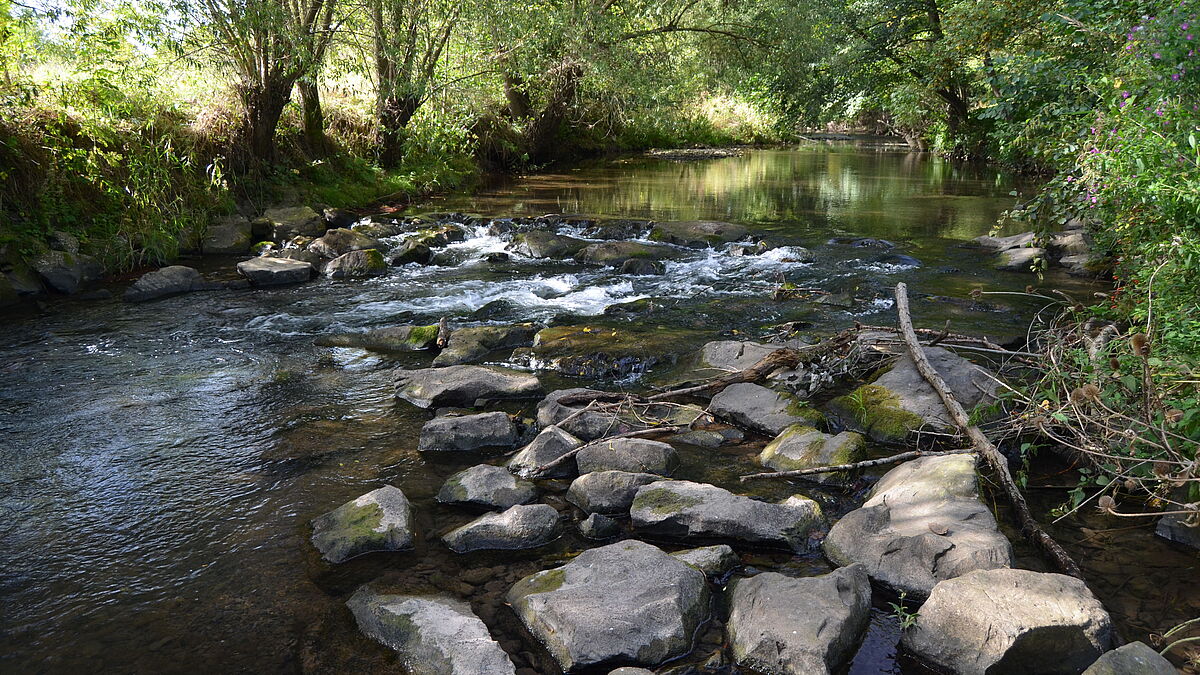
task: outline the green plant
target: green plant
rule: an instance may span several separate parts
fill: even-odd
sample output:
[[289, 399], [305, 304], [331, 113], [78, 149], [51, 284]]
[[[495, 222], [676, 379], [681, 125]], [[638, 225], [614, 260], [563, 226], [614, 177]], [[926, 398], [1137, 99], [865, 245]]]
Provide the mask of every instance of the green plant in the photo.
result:
[[889, 606], [892, 608], [893, 616], [897, 618], [900, 624], [901, 630], [906, 630], [915, 625], [919, 617], [919, 613], [909, 609], [906, 603], [907, 592], [901, 591], [899, 595], [898, 602], [888, 602]]

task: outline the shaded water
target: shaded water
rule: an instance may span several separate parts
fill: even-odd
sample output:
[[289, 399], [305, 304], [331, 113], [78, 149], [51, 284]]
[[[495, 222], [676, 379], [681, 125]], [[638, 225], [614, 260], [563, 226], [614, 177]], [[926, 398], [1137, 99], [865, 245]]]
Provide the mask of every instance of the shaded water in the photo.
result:
[[[889, 287], [902, 279], [916, 292], [917, 321], [1006, 339], [1020, 334], [1036, 307], [1013, 299], [969, 302], [970, 289], [1019, 290], [1032, 280], [1025, 275], [992, 272], [984, 255], [958, 244], [988, 231], [1018, 185], [1004, 174], [911, 154], [823, 146], [694, 163], [626, 160], [524, 179], [478, 195], [450, 197], [421, 207], [425, 211], [467, 211], [491, 216], [573, 212], [597, 216], [666, 219], [707, 218], [744, 223], [776, 244], [808, 247], [817, 257], [813, 264], [789, 262], [785, 253], [739, 259], [708, 251], [682, 251], [663, 277], [636, 277], [565, 262], [487, 263], [482, 257], [506, 244], [480, 230], [442, 255], [446, 266], [395, 268], [385, 277], [364, 282], [320, 280], [300, 287], [193, 294], [148, 304], [62, 302], [6, 321], [0, 331], [0, 669], [7, 672], [120, 671], [394, 671], [396, 661], [385, 649], [359, 636], [342, 602], [357, 585], [378, 578], [391, 588], [446, 591], [467, 598], [518, 662], [544, 672], [553, 667], [502, 605], [501, 595], [517, 579], [587, 547], [572, 531], [543, 551], [453, 556], [436, 537], [474, 516], [431, 500], [445, 476], [473, 462], [429, 463], [415, 450], [419, 426], [431, 415], [392, 398], [392, 369], [429, 364], [430, 354], [391, 357], [312, 346], [317, 334], [453, 317], [465, 324], [483, 304], [503, 300], [493, 316], [501, 320], [593, 321], [613, 304], [650, 296], [666, 309], [641, 321], [649, 328], [684, 329], [689, 345], [734, 334], [755, 337], [766, 324], [801, 319], [822, 332], [856, 321], [890, 323]], [[413, 501], [421, 538], [414, 552], [357, 559], [333, 570], [321, 565], [308, 544], [307, 520], [385, 482], [401, 487]], [[681, 476], [743, 490], [735, 476], [752, 471], [761, 439], [717, 451], [685, 450]], [[894, 621], [880, 610], [853, 673], [896, 671]], [[782, 275], [791, 282], [846, 294], [849, 307], [771, 301], [770, 292]], [[827, 568], [821, 557], [745, 551], [745, 564], [799, 574], [819, 574]], [[846, 495], [800, 487], [836, 514], [856, 505]], [[835, 237], [882, 237], [898, 244], [892, 251], [856, 248]], [[720, 650], [720, 625], [712, 625], [694, 654], [699, 661]], [[772, 499], [791, 491], [786, 485], [754, 487]], [[1083, 294], [1088, 287], [1053, 275], [1050, 280]], [[197, 263], [227, 274], [233, 260]], [[580, 382], [546, 375], [547, 389]], [[546, 500], [568, 514], [570, 507], [553, 494]]]

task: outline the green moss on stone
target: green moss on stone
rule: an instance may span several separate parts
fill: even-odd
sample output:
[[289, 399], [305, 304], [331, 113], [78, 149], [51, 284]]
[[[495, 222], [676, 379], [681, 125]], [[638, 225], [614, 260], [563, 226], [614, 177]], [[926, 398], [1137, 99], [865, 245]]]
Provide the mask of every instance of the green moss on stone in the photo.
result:
[[365, 263], [367, 271], [374, 272], [386, 271], [388, 267], [387, 263], [380, 251], [376, 249], [366, 249], [364, 253], [366, 257]]
[[438, 324], [423, 326], [413, 326], [406, 339], [406, 342], [418, 350], [427, 348], [436, 341], [440, 328]]
[[807, 401], [802, 400], [791, 394], [783, 392], [782, 396], [788, 401], [786, 408], [786, 412], [790, 415], [804, 420], [817, 428], [824, 426], [825, 420], [824, 415], [819, 411], [811, 407]]
[[655, 489], [639, 491], [632, 505], [632, 509], [648, 509], [656, 515], [663, 515], [681, 512], [686, 508], [700, 504], [703, 500], [693, 497], [686, 497], [666, 488]]
[[898, 397], [886, 388], [878, 385], [863, 385], [850, 394], [833, 399], [830, 405], [847, 413], [873, 437], [881, 441], [890, 442], [903, 441], [910, 432], [922, 426], [924, 422], [920, 416], [902, 408]]
[[565, 571], [560, 568], [556, 568], [532, 575], [519, 582], [518, 586], [513, 589], [516, 594], [522, 596], [551, 592], [561, 588], [565, 581]]

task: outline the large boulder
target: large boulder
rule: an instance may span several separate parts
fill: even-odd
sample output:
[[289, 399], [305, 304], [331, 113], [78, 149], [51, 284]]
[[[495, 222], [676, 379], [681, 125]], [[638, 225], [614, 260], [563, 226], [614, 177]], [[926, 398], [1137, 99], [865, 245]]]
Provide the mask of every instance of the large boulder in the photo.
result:
[[745, 227], [737, 224], [714, 221], [669, 221], [655, 223], [649, 235], [651, 240], [695, 248], [713, 247], [744, 238], [748, 233]]
[[995, 269], [1003, 271], [1030, 272], [1038, 259], [1046, 257], [1047, 251], [1042, 248], [1031, 247], [1029, 248], [1014, 248], [1002, 251], [998, 254]]
[[710, 413], [756, 432], [773, 436], [798, 423], [814, 426], [822, 421], [821, 414], [798, 400], [791, 394], [781, 393], [753, 383], [736, 383], [727, 387], [713, 397], [708, 407]]
[[446, 416], [434, 418], [423, 425], [417, 449], [422, 452], [469, 452], [489, 450], [509, 450], [515, 445], [518, 438], [518, 431], [514, 422], [505, 412], [492, 412], [461, 416]]
[[49, 288], [64, 294], [75, 294], [81, 286], [101, 279], [104, 273], [103, 267], [93, 258], [83, 254], [57, 250], [51, 250], [37, 257], [31, 264], [32, 268]]
[[252, 242], [252, 227], [249, 220], [238, 214], [233, 214], [215, 220], [209, 224], [201, 241], [201, 250], [204, 254], [213, 255], [233, 255], [246, 254]]
[[558, 537], [561, 531], [558, 512], [552, 507], [545, 504], [515, 505], [502, 512], [486, 514], [446, 534], [442, 539], [452, 551], [463, 553], [478, 550], [515, 550], [533, 548], [546, 544]]
[[421, 408], [449, 406], [474, 406], [478, 400], [517, 399], [537, 397], [543, 390], [536, 376], [509, 370], [469, 365], [398, 371], [396, 382], [397, 396]]
[[355, 250], [342, 255], [329, 262], [324, 268], [324, 274], [330, 278], [337, 279], [364, 278], [386, 274], [388, 265], [383, 256], [377, 249], [367, 249], [365, 250]]
[[875, 486], [862, 507], [847, 514], [831, 528], [823, 544], [827, 557], [841, 566], [861, 562], [873, 580], [897, 592], [904, 592], [917, 599], [925, 598], [938, 583], [973, 571], [1009, 567], [1012, 562], [1012, 548], [1006, 537], [998, 531], [996, 522], [989, 509], [979, 500], [974, 456], [967, 454], [918, 458], [900, 465], [885, 474]]
[[612, 663], [634, 663], [655, 665], [689, 653], [698, 627], [707, 619], [710, 609], [710, 597], [704, 573], [652, 546], [634, 539], [586, 551], [564, 566], [536, 573], [517, 582], [507, 595], [508, 602], [532, 634], [544, 644], [565, 672]]
[[1051, 252], [1058, 256], [1088, 255], [1092, 250], [1092, 238], [1085, 230], [1079, 229], [1054, 234], [1050, 239], [1048, 247]]
[[508, 248], [518, 254], [534, 258], [549, 258], [558, 259], [573, 258], [584, 248], [589, 245], [588, 241], [543, 231], [533, 231], [516, 235]]
[[308, 246], [309, 250], [324, 258], [337, 258], [347, 253], [354, 251], [373, 249], [379, 249], [383, 246], [379, 241], [354, 230], [340, 228], [328, 230], [320, 237], [312, 241]]
[[616, 438], [591, 442], [574, 457], [580, 475], [598, 471], [608, 471], [641, 472], [669, 476], [679, 464], [678, 452], [670, 445], [662, 442], [639, 438]]
[[733, 540], [753, 544], [803, 551], [809, 549], [809, 533], [822, 524], [822, 514], [816, 502], [798, 495], [776, 504], [737, 495], [716, 486], [686, 481], [664, 480], [640, 487], [630, 508], [635, 530], [649, 535], [680, 539], [700, 538]]
[[413, 538], [411, 507], [406, 497], [400, 489], [386, 485], [346, 503], [336, 509], [312, 520], [313, 533], [312, 541], [325, 560], [331, 563], [339, 563], [364, 554], [379, 551], [398, 551], [412, 548]]
[[588, 245], [576, 254], [576, 258], [584, 262], [620, 268], [627, 260], [637, 258], [653, 260], [659, 260], [667, 256], [667, 251], [664, 247], [631, 241], [608, 241]]
[[[539, 468], [549, 464], [581, 445], [582, 441], [555, 426], [549, 426], [544, 429], [527, 445], [511, 458], [507, 464], [508, 470], [519, 476], [528, 477], [533, 476]], [[576, 471], [574, 459], [564, 461], [547, 472], [544, 477], [563, 477], [573, 475]]]
[[319, 346], [356, 348], [384, 352], [398, 352], [421, 351], [432, 349], [436, 344], [439, 328], [437, 324], [425, 326], [413, 326], [407, 325], [382, 328], [359, 333], [345, 333], [322, 336], [315, 339], [314, 343]]
[[435, 367], [458, 365], [474, 362], [491, 352], [500, 349], [530, 346], [539, 328], [533, 323], [501, 326], [480, 326], [461, 328], [452, 332], [445, 347], [432, 362]]
[[1106, 653], [1084, 671], [1082, 675], [1177, 675], [1180, 671], [1159, 653], [1142, 642], [1133, 642]]
[[[826, 434], [804, 424], [797, 424], [788, 428], [766, 446], [758, 458], [764, 466], [781, 471], [788, 471], [854, 463], [865, 459], [865, 441], [862, 435], [852, 431], [844, 431], [834, 435]], [[842, 482], [849, 477], [846, 472], [815, 473], [806, 477], [811, 480], [822, 483]]]
[[712, 577], [719, 577], [728, 573], [741, 564], [740, 558], [730, 546], [723, 544], [682, 550], [670, 554]]
[[206, 281], [200, 272], [190, 267], [176, 265], [166, 267], [147, 273], [124, 291], [123, 298], [125, 302], [142, 302], [193, 291], [208, 290], [222, 287], [218, 284]]
[[514, 666], [500, 645], [492, 639], [485, 625], [471, 610], [469, 604], [461, 600], [445, 596], [386, 595], [377, 593], [368, 586], [363, 586], [353, 594], [347, 604], [364, 634], [397, 652], [405, 672], [414, 675], [511, 675], [515, 673]]
[[965, 675], [1020, 673], [1034, 675], [1073, 674], [1082, 672], [1112, 646], [1113, 630], [1109, 615], [1081, 580], [1064, 575], [1013, 569], [979, 570], [939, 583], [921, 607], [914, 625], [902, 634], [901, 647], [934, 667]]
[[869, 578], [861, 566], [853, 565], [819, 577], [794, 578], [767, 571], [735, 582], [730, 593], [730, 612], [727, 629], [734, 660], [740, 665], [765, 673], [784, 675], [824, 675], [840, 672], [854, 654], [870, 619], [871, 591]]
[[397, 249], [389, 253], [387, 260], [390, 265], [399, 266], [410, 264], [428, 265], [432, 261], [433, 253], [428, 244], [415, 240], [408, 240]]
[[[895, 443], [903, 442], [911, 432], [924, 428], [933, 431], [953, 431], [956, 427], [940, 397], [919, 372], [910, 356], [906, 354], [899, 358], [890, 369], [874, 381], [830, 402], [830, 409], [847, 422], [861, 429], [877, 441]], [[996, 381], [987, 370], [941, 347], [925, 347], [925, 354], [931, 365], [941, 376], [962, 406], [969, 412], [978, 406], [993, 403], [997, 387]]]
[[254, 286], [265, 286], [289, 284], [306, 282], [312, 279], [316, 272], [312, 264], [303, 261], [266, 257], [260, 257], [240, 262], [237, 265], [237, 271], [248, 279]]
[[462, 504], [502, 510], [520, 504], [532, 502], [537, 496], [537, 488], [529, 481], [518, 479], [506, 469], [491, 465], [481, 464], [461, 471], [449, 477], [438, 492], [436, 499], [441, 503]]
[[297, 236], [318, 237], [324, 233], [326, 225], [322, 216], [312, 209], [306, 206], [267, 209], [262, 216], [268, 223], [270, 238], [276, 242], [286, 241]]
[[643, 486], [664, 479], [661, 475], [646, 473], [634, 473], [622, 471], [607, 470], [585, 473], [572, 482], [566, 494], [566, 499], [588, 513], [615, 514], [627, 513], [639, 488]]

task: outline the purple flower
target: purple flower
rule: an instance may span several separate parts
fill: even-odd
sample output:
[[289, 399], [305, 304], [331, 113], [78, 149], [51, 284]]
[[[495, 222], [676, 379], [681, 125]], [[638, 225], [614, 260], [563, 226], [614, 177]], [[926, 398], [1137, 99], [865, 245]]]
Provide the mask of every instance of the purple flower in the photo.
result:
[[1171, 77], [1172, 81], [1178, 81], [1180, 78], [1180, 74], [1178, 73], [1173, 73]]
[[1153, 58], [1156, 59], [1161, 59], [1161, 53], [1157, 52], [1156, 52], [1154, 53], [1153, 54]]

